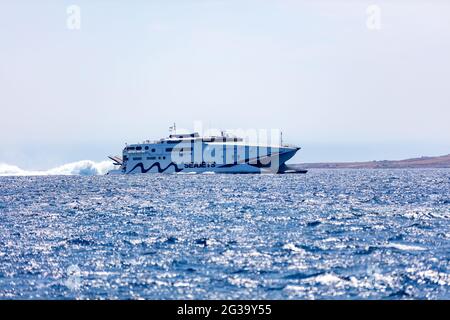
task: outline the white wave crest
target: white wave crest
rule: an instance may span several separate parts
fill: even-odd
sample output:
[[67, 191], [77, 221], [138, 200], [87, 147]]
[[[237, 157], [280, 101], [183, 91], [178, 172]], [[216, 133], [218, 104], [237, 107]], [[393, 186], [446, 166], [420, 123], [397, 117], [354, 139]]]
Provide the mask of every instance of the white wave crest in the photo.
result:
[[386, 245], [383, 247], [389, 248], [393, 248], [401, 250], [410, 251], [415, 251], [413, 250], [421, 251], [426, 250], [426, 248], [419, 246], [413, 245], [409, 245], [397, 243], [391, 243]]
[[30, 171], [24, 170], [16, 166], [2, 163], [0, 163], [0, 176], [34, 176], [57, 175], [81, 175], [85, 176], [96, 175], [101, 175], [105, 174], [108, 170], [114, 169], [114, 165], [109, 161], [96, 162], [89, 160], [83, 160], [76, 162], [70, 163], [47, 170], [43, 171]]

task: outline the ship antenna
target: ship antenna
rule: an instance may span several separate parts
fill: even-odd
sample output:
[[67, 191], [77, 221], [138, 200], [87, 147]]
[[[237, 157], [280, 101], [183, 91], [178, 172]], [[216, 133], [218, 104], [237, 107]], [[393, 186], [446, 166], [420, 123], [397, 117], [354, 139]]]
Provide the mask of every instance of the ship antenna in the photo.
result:
[[281, 130], [280, 131], [280, 146], [283, 146], [283, 134]]
[[169, 133], [174, 133], [176, 136], [176, 123], [174, 123], [173, 126], [169, 127]]

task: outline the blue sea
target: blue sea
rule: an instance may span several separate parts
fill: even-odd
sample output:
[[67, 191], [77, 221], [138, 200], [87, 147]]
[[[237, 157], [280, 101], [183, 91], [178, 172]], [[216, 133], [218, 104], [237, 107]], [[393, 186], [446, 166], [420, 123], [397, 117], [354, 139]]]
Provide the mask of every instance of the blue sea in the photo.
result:
[[0, 177], [0, 299], [450, 299], [450, 170], [311, 170], [307, 175], [194, 175], [72, 176]]

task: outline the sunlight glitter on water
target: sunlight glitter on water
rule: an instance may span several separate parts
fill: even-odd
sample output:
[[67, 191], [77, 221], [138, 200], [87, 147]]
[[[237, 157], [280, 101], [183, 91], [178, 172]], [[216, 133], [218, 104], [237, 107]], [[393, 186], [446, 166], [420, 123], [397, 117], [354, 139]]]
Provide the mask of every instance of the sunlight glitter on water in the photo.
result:
[[143, 175], [117, 177], [95, 176], [0, 177], [0, 298], [141, 298], [156, 299], [197, 298], [275, 299], [368, 298], [411, 299], [450, 298], [450, 170], [314, 170], [306, 175]]

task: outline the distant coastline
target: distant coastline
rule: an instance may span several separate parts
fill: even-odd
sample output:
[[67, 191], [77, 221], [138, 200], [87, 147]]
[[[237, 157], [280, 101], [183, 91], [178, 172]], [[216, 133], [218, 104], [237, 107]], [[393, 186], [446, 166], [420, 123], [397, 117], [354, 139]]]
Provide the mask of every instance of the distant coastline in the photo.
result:
[[386, 169], [421, 168], [450, 168], [450, 153], [449, 155], [430, 157], [424, 157], [401, 160], [386, 160], [378, 161], [356, 162], [339, 162], [317, 163], [308, 163], [294, 164], [290, 166], [300, 169]]

